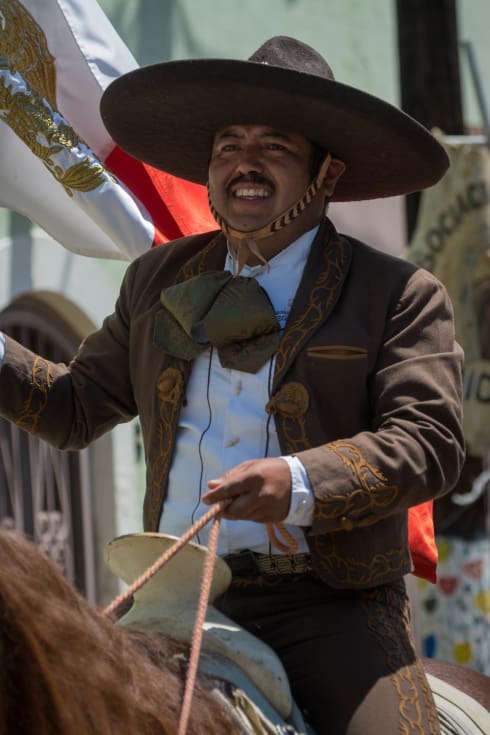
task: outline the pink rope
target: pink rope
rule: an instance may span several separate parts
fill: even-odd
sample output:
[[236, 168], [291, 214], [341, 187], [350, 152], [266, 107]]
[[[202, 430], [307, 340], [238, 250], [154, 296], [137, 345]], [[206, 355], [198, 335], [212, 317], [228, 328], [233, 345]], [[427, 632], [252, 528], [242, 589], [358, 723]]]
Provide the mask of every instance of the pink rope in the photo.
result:
[[[279, 522], [280, 523], [267, 523], [266, 526], [267, 534], [272, 546], [274, 546], [284, 553], [287, 554], [296, 554], [298, 547], [298, 543], [294, 537], [289, 532], [286, 528], [283, 523]], [[284, 544], [277, 536], [276, 529], [282, 535], [286, 542]]]
[[209, 599], [218, 544], [220, 517], [213, 519], [213, 524], [209, 536], [208, 549], [205, 560], [202, 583], [193, 635], [186, 679], [185, 688], [178, 731], [178, 735], [185, 735], [190, 714], [192, 700], [197, 673], [202, 642], [204, 625]]

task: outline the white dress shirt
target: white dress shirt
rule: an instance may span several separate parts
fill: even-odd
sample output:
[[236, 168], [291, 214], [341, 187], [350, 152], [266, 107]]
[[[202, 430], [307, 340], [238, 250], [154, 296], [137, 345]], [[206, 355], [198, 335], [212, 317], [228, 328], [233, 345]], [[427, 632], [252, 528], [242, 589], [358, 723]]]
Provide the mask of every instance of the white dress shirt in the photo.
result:
[[[275, 358], [270, 359], [256, 374], [221, 367], [216, 350], [210, 349], [200, 354], [195, 360], [187, 389], [187, 401], [180, 414], [174, 455], [170, 469], [168, 491], [159, 525], [160, 532], [180, 536], [199, 518], [210, 509], [200, 501], [209, 480], [218, 478], [225, 471], [246, 460], [281, 456], [274, 418], [265, 412], [265, 406], [269, 400]], [[317, 231], [317, 227], [303, 235], [269, 261], [268, 266], [244, 267], [240, 275], [255, 278], [269, 296], [282, 330], [285, 326], [310, 248]], [[288, 530], [298, 543], [298, 553], [309, 551], [300, 525], [310, 525], [313, 511], [313, 497], [304, 467], [296, 457], [284, 457], [290, 468], [292, 483], [292, 498], [288, 515], [284, 521]], [[223, 519], [220, 525], [219, 554], [225, 554], [246, 548], [261, 553], [281, 553], [277, 548], [271, 548], [264, 523]], [[228, 252], [224, 270], [236, 273], [236, 259]], [[209, 526], [201, 531], [196, 541], [207, 545]]]

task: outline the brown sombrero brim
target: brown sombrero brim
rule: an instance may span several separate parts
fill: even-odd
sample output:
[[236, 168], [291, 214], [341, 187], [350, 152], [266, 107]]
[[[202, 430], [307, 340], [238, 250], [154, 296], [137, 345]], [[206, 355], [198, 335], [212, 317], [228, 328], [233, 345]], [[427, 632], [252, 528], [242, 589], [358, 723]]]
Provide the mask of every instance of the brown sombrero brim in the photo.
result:
[[400, 110], [378, 98], [342, 83], [276, 66], [248, 61], [202, 59], [167, 62], [134, 70], [113, 81], [101, 97], [101, 115], [109, 134], [120, 147], [134, 157], [179, 177], [201, 184], [206, 183], [212, 141], [217, 130], [231, 124], [258, 124], [301, 133], [346, 163], [346, 170], [337, 185], [333, 200], [340, 201], [364, 200], [406, 194], [426, 188], [437, 182], [448, 168], [449, 160], [444, 149], [428, 130]]

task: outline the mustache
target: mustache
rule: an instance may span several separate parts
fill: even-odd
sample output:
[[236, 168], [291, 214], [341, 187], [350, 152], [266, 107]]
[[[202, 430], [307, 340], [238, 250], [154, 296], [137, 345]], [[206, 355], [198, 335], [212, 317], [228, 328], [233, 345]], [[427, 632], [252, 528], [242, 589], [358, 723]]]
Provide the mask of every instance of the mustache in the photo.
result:
[[259, 173], [251, 172], [246, 175], [238, 175], [228, 184], [227, 189], [229, 190], [233, 187], [239, 184], [259, 184], [265, 185], [269, 187], [273, 190], [275, 189], [273, 182], [271, 180]]

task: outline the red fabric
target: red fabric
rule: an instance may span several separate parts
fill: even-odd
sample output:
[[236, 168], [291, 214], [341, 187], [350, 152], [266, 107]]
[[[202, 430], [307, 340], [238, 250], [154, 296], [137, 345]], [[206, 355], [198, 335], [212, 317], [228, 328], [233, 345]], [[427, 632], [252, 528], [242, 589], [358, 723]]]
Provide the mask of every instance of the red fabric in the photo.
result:
[[408, 533], [409, 543], [414, 569], [413, 573], [418, 576], [426, 579], [433, 583], [437, 581], [436, 571], [437, 567], [438, 553], [435, 538], [433, 520], [433, 502], [429, 501], [422, 504], [410, 508], [408, 512]]
[[104, 162], [107, 168], [121, 180], [148, 211], [153, 221], [155, 229], [154, 245], [165, 243], [177, 238], [184, 236], [217, 229], [217, 225], [210, 212], [207, 199], [207, 192], [205, 187], [172, 176], [137, 160], [116, 146], [111, 152]]

